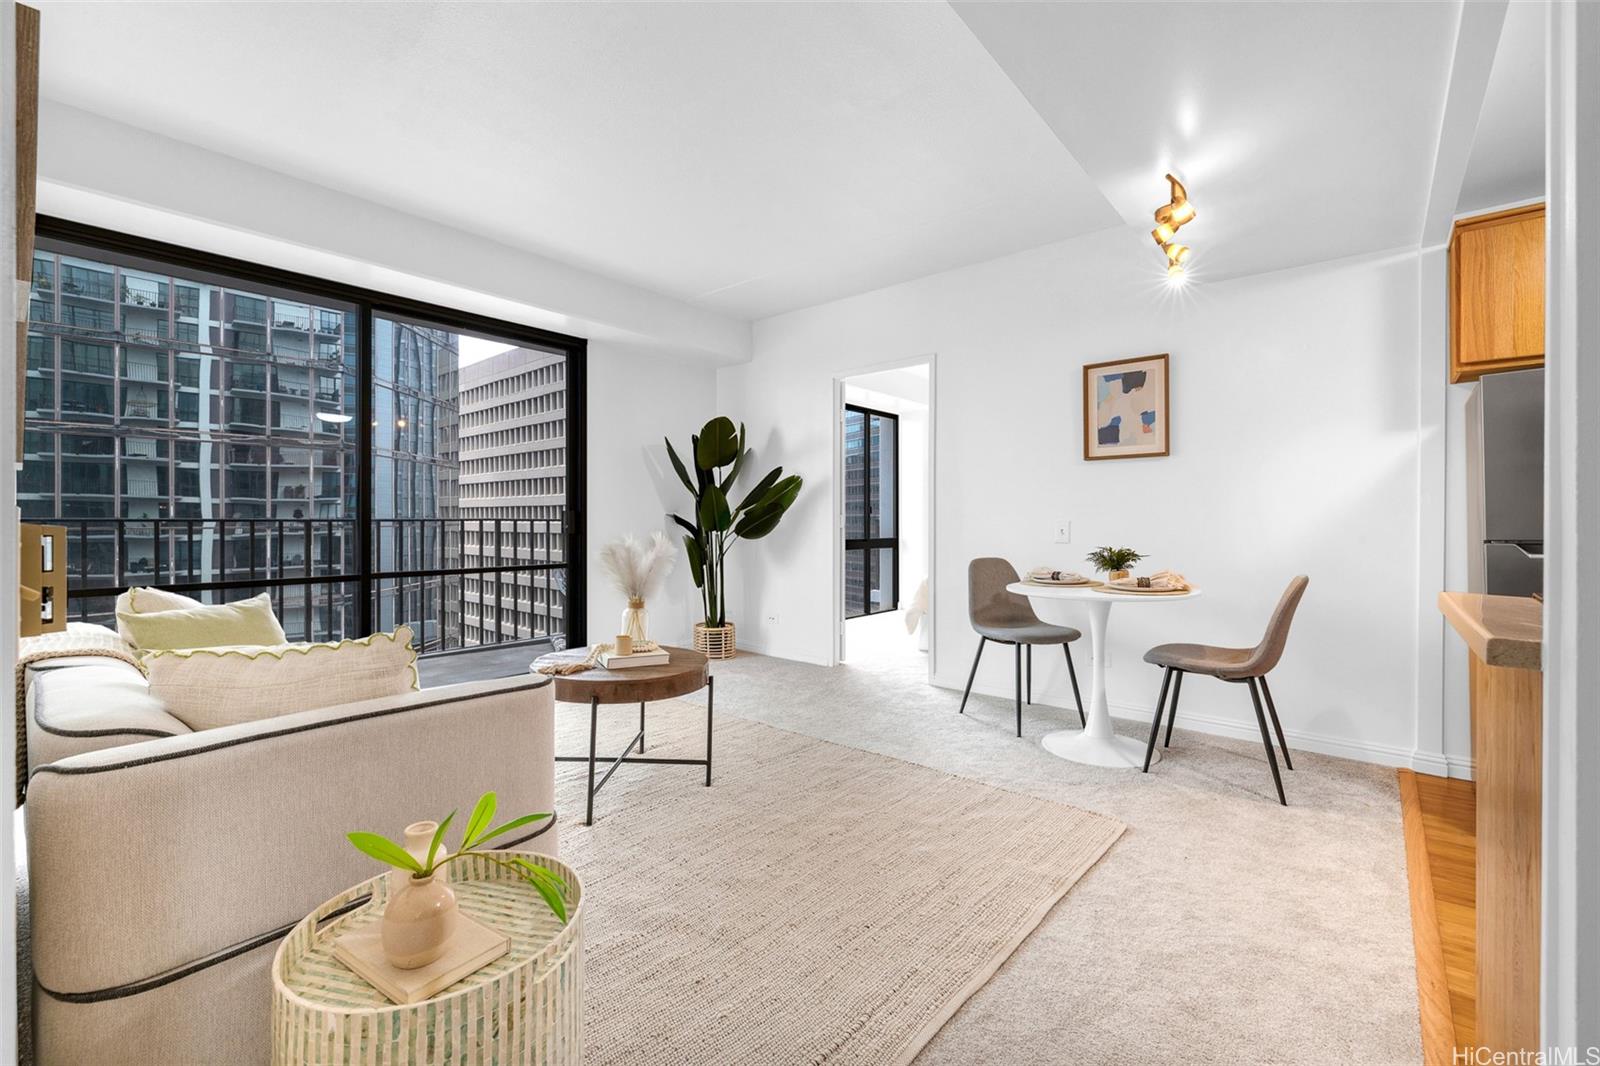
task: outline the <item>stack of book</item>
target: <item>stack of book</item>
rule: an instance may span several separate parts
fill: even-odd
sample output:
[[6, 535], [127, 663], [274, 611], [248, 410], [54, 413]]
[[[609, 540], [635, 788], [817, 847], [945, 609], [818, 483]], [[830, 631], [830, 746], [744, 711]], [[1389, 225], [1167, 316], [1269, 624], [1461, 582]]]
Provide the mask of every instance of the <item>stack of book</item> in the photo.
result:
[[668, 652], [658, 649], [649, 651], [635, 651], [627, 655], [620, 655], [614, 652], [603, 652], [599, 659], [599, 665], [606, 670], [615, 670], [667, 664], [669, 660]]

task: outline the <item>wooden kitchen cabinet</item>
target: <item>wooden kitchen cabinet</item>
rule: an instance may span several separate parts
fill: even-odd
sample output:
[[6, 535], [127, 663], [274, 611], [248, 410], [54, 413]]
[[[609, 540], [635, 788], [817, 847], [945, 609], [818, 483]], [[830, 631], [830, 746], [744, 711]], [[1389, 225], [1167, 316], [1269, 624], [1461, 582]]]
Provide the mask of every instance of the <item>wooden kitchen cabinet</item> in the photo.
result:
[[1450, 245], [1451, 382], [1475, 380], [1486, 373], [1543, 366], [1544, 355], [1545, 208], [1539, 204], [1456, 221]]

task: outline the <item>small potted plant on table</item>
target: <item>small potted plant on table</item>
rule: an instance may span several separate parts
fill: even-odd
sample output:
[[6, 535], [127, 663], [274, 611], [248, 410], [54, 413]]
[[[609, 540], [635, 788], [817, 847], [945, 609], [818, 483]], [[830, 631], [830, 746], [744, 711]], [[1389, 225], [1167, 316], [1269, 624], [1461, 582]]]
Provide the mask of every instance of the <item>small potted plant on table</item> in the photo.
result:
[[1093, 564], [1097, 571], [1106, 573], [1109, 581], [1121, 580], [1130, 576], [1131, 567], [1145, 557], [1133, 548], [1100, 546], [1087, 555], [1087, 560]]

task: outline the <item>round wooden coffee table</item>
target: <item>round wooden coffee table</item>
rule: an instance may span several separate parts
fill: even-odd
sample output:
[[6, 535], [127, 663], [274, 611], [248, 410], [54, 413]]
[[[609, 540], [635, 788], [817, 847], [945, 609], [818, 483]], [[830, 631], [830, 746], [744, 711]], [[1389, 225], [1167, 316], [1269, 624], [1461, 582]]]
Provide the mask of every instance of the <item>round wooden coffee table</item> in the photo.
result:
[[[588, 781], [585, 825], [593, 825], [594, 797], [623, 763], [704, 766], [706, 787], [711, 785], [714, 686], [707, 657], [698, 651], [662, 645], [670, 659], [665, 665], [633, 667], [620, 670], [607, 670], [597, 665], [578, 673], [554, 676], [556, 701], [590, 704], [591, 713], [588, 755], [556, 755], [556, 761], [588, 762]], [[706, 753], [704, 759], [654, 758], [644, 756], [646, 703], [689, 695], [703, 688], [707, 691], [706, 720]], [[619, 756], [607, 758], [612, 762], [599, 781], [595, 780], [597, 761], [596, 746], [600, 705], [635, 704], [639, 706], [639, 730]], [[541, 656], [529, 666], [534, 673], [542, 666], [578, 663], [589, 659], [589, 648], [576, 648]], [[631, 755], [636, 746], [640, 754]]]

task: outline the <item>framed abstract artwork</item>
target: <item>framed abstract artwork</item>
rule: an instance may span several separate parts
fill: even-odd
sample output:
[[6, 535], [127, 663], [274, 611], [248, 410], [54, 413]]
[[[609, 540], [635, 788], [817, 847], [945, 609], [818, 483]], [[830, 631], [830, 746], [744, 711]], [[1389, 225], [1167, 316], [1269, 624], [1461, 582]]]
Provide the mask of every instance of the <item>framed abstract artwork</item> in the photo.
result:
[[1083, 366], [1083, 390], [1084, 460], [1092, 460], [1168, 456], [1170, 449], [1170, 401], [1167, 353], [1142, 357], [1091, 364]]

